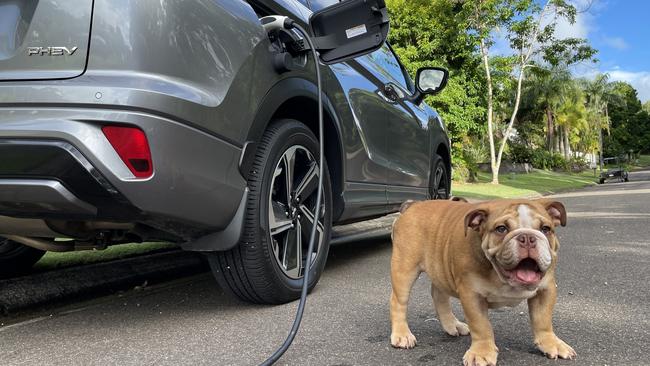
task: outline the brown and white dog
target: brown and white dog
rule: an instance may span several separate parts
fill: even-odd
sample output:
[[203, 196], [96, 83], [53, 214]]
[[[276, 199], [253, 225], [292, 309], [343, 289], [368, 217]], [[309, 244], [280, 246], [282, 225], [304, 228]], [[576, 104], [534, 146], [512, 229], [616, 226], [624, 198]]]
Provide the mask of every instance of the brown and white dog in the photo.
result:
[[[538, 348], [550, 358], [573, 358], [576, 354], [574, 350], [555, 335], [552, 325], [552, 314], [556, 299], [555, 271], [559, 244], [555, 231], [556, 227], [566, 225], [566, 211], [563, 204], [552, 200], [497, 200], [473, 204], [462, 201], [432, 201], [410, 202], [402, 207], [402, 213], [393, 226], [393, 248], [391, 265], [392, 294], [390, 299], [391, 345], [400, 348], [413, 348], [417, 343], [407, 324], [407, 304], [412, 286], [421, 272], [426, 272], [432, 281], [431, 292], [435, 309], [443, 329], [452, 336], [471, 334], [472, 342], [463, 359], [465, 365], [496, 365], [498, 352], [488, 314], [488, 309], [516, 305], [527, 299], [534, 341]], [[459, 321], [451, 311], [450, 296], [459, 298], [468, 324]]]

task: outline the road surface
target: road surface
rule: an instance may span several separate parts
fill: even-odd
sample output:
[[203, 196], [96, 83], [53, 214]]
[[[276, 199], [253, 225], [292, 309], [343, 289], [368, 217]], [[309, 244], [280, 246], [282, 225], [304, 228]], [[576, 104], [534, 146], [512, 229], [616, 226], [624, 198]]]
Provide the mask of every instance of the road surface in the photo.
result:
[[[296, 303], [280, 306], [260, 306], [245, 304], [225, 297], [208, 273], [136, 291], [70, 304], [47, 312], [39, 311], [0, 318], [0, 361], [4, 365], [255, 365], [264, 360], [285, 338], [296, 309]], [[554, 361], [545, 359], [533, 347], [525, 304], [490, 313], [500, 351], [499, 365], [650, 365], [647, 355], [650, 339], [650, 171], [631, 173], [629, 183], [612, 183], [558, 196], [569, 209], [568, 227], [560, 229], [561, 247], [558, 274], [559, 299], [554, 318], [556, 333], [577, 350], [578, 358], [574, 361]], [[416, 284], [410, 304], [409, 321], [419, 345], [413, 350], [392, 349], [389, 343], [388, 299], [390, 292], [389, 265], [391, 246], [385, 240], [339, 246], [332, 249], [326, 270], [319, 284], [309, 299], [302, 327], [294, 344], [278, 365], [458, 365], [470, 342], [468, 337], [454, 338], [443, 333], [432, 308], [428, 280], [423, 275]], [[463, 319], [457, 300], [454, 304], [455, 313]]]

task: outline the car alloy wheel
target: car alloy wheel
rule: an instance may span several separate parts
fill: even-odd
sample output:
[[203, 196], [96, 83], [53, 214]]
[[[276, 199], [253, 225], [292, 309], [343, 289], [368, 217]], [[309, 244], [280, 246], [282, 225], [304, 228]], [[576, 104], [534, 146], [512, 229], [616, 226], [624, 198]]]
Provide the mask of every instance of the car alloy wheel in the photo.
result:
[[276, 165], [271, 184], [271, 192], [269, 192], [268, 218], [270, 239], [276, 263], [285, 275], [293, 279], [302, 278], [308, 259], [310, 264], [314, 262], [322, 245], [324, 228], [322, 215], [324, 211], [322, 206], [319, 214], [315, 245], [313, 253], [307, 253], [311, 233], [314, 222], [314, 213], [319, 175], [318, 165], [314, 157], [304, 146], [295, 145], [286, 150]]
[[258, 146], [248, 179], [249, 192], [242, 236], [239, 244], [228, 251], [209, 253], [208, 259], [215, 277], [225, 291], [249, 302], [269, 304], [285, 303], [299, 298], [302, 290], [302, 281], [307, 261], [311, 261], [309, 281], [310, 290], [316, 285], [325, 266], [329, 249], [329, 241], [332, 222], [332, 199], [331, 184], [326, 161], [323, 182], [322, 208], [318, 220], [316, 243], [313, 253], [307, 253], [313, 221], [318, 182], [318, 140], [306, 125], [296, 120], [283, 119], [273, 121], [265, 132]]
[[443, 160], [439, 155], [435, 155], [433, 160], [434, 160], [431, 178], [430, 179], [430, 192], [431, 198], [436, 200], [449, 198], [449, 186], [450, 182], [448, 172], [447, 174], [447, 169]]

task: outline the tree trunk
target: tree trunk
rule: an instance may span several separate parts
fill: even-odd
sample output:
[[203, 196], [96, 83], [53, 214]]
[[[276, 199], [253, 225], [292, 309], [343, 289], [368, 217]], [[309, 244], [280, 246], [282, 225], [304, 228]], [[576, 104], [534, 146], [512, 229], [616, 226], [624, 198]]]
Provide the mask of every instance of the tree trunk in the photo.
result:
[[565, 157], [568, 160], [571, 156], [571, 149], [569, 139], [569, 129], [566, 125], [562, 128], [564, 129], [563, 134], [564, 139]]
[[[600, 170], [602, 173], [604, 166], [603, 136], [602, 133], [603, 127], [601, 122], [599, 125], [599, 135], [600, 157]], [[607, 124], [608, 131], [609, 133], [609, 121], [607, 103], [604, 103], [605, 120]]]
[[[522, 64], [519, 72], [515, 104], [505, 133], [503, 137], [500, 145], [499, 152], [497, 158], [497, 173], [501, 163], [504, 150], [509, 138], [513, 128], [514, 123], [516, 119], [521, 98], [523, 78], [524, 78], [525, 66]], [[497, 178], [497, 185], [498, 183], [498, 176]]]
[[599, 164], [600, 170], [602, 173], [603, 169], [604, 162], [603, 151], [603, 141], [602, 128], [599, 124]]
[[499, 165], [498, 167], [495, 151], [494, 135], [493, 120], [493, 92], [491, 74], [489, 66], [489, 61], [488, 50], [483, 40], [480, 41], [480, 49], [482, 56], [485, 71], [488, 90], [488, 101], [487, 99], [488, 106], [487, 111], [488, 133], [490, 148], [490, 152], [492, 176], [492, 184], [499, 184], [498, 178], [499, 172]]
[[553, 131], [554, 127], [553, 118], [553, 113], [550, 107], [546, 107], [547, 127], [547, 148], [549, 152], [553, 152], [553, 147], [554, 135]]
[[551, 151], [551, 153], [553, 153], [557, 150], [558, 146], [557, 140], [557, 136], [555, 132], [555, 128], [553, 128], [554, 132], [553, 133], [553, 145]]
[[563, 136], [563, 131], [561, 127], [559, 125], [558, 127], [558, 133], [557, 135], [559, 147], [558, 152], [564, 156], [565, 156], [566, 150], [565, 152], [565, 148]]

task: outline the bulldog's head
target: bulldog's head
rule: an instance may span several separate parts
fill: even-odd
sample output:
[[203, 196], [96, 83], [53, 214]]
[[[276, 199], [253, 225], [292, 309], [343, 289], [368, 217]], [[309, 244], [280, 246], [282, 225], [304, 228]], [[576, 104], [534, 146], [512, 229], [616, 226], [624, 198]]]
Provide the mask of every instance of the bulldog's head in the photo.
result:
[[555, 265], [559, 243], [555, 233], [556, 226], [566, 226], [566, 210], [562, 203], [551, 200], [498, 200], [481, 204], [477, 208], [466, 215], [465, 220], [466, 234], [471, 230], [477, 231], [481, 238], [481, 249], [496, 271], [503, 282], [515, 287], [522, 287], [528, 289], [536, 289], [545, 275]]

